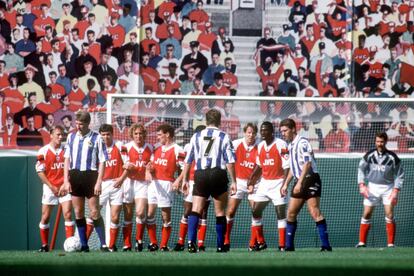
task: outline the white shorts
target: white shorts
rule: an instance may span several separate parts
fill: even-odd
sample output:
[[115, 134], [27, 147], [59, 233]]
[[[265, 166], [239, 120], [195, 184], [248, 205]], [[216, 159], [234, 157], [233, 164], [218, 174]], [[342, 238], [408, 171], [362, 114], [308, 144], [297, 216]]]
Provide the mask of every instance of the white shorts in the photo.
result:
[[158, 207], [162, 208], [171, 207], [172, 205], [173, 199], [172, 182], [170, 181], [157, 180], [153, 180], [148, 187], [148, 204], [154, 204], [158, 205]]
[[283, 179], [271, 180], [266, 180], [262, 178], [260, 182], [259, 186], [255, 194], [254, 195], [253, 200], [256, 202], [266, 202], [270, 200], [272, 201], [274, 206], [280, 205], [287, 204], [288, 200], [287, 196], [283, 197], [281, 196], [280, 189], [282, 187], [283, 183]]
[[55, 196], [50, 188], [45, 184], [43, 184], [43, 188], [42, 203], [44, 205], [58, 205], [59, 203], [63, 203], [71, 200], [71, 196], [69, 193], [66, 195], [61, 197]]
[[102, 181], [102, 190], [101, 194], [99, 198], [99, 202], [101, 206], [105, 206], [109, 200], [110, 205], [122, 205], [123, 203], [123, 193], [122, 188], [114, 188], [113, 186], [114, 184], [114, 180], [104, 180], [106, 181]]
[[148, 196], [148, 186], [149, 186], [146, 181], [140, 181], [127, 178], [124, 182], [123, 185], [123, 202], [126, 203], [134, 203], [134, 199], [142, 198], [147, 200]]
[[[193, 201], [193, 190], [194, 182], [195, 181], [191, 180], [189, 182], [189, 188], [188, 195], [186, 196], [184, 196], [183, 200], [186, 202], [192, 203]], [[207, 201], [211, 201], [212, 197], [210, 196], [207, 200]]]
[[229, 197], [235, 199], [239, 199], [241, 200], [247, 195], [248, 200], [254, 200], [254, 195], [256, 194], [259, 184], [258, 182], [254, 187], [253, 194], [248, 194], [247, 185], [247, 180], [243, 180], [238, 178], [236, 179], [237, 187], [237, 193]]
[[389, 198], [391, 194], [393, 189], [393, 185], [382, 184], [368, 183], [369, 194], [368, 198], [364, 198], [364, 205], [367, 206], [376, 206], [382, 201], [383, 205], [391, 205], [391, 202]]

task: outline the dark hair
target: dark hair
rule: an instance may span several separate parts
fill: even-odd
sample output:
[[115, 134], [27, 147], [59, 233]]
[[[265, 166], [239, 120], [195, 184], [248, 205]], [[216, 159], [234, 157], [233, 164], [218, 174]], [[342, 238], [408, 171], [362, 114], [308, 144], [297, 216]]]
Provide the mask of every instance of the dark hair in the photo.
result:
[[72, 122], [73, 119], [71, 115], [66, 115], [61, 118], [62, 123], [65, 118], [66, 118], [70, 121]]
[[99, 133], [106, 132], [111, 132], [109, 133], [113, 134], [113, 129], [112, 125], [108, 124], [102, 124], [99, 129]]
[[217, 127], [220, 125], [221, 121], [221, 114], [218, 110], [214, 109], [210, 109], [206, 114], [206, 124], [209, 125], [213, 125]]
[[255, 133], [259, 132], [258, 131], [258, 129], [257, 125], [251, 122], [248, 122], [243, 128], [243, 132], [246, 132], [249, 127], [252, 128]]
[[269, 128], [273, 134], [274, 132], [274, 127], [272, 123], [268, 121], [265, 121], [261, 124], [261, 128], [265, 126]]
[[279, 126], [281, 127], [284, 126], [289, 128], [290, 129], [296, 129], [296, 124], [294, 120], [292, 119], [289, 118], [285, 119], [281, 121]]
[[161, 132], [165, 134], [166, 133], [168, 133], [170, 136], [170, 138], [174, 138], [175, 129], [169, 124], [163, 124], [157, 127], [157, 132], [161, 131]]
[[376, 138], [380, 138], [384, 140], [386, 143], [388, 140], [388, 134], [387, 136], [386, 132], [377, 132], [376, 134]]

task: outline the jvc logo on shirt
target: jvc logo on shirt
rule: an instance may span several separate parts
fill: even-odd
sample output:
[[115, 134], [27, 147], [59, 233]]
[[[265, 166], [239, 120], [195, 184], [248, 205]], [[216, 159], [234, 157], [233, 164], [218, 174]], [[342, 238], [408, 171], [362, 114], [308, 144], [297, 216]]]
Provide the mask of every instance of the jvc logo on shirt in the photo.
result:
[[139, 167], [143, 167], [147, 164], [146, 163], [145, 161], [136, 161], [134, 165], [133, 163], [134, 166]]
[[106, 161], [106, 167], [110, 167], [115, 166], [117, 165], [117, 161], [115, 158], [114, 160], [110, 160]]
[[158, 165], [167, 166], [168, 161], [169, 160], [165, 159], [158, 158], [154, 163]]
[[274, 165], [274, 159], [265, 159], [264, 161], [264, 165]]
[[64, 163], [62, 162], [58, 163], [53, 163], [53, 164], [51, 168], [52, 170], [56, 170], [63, 169], [64, 167]]
[[246, 161], [245, 159], [244, 161], [239, 164], [243, 167], [244, 167], [252, 169], [254, 168], [254, 163]]
[[373, 164], [372, 166], [372, 170], [374, 171], [385, 172], [385, 165], [381, 165]]

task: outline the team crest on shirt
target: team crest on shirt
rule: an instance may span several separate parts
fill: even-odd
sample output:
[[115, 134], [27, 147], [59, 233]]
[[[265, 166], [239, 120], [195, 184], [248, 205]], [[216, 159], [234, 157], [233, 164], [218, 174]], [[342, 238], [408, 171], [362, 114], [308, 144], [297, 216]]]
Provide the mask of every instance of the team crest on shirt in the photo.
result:
[[56, 155], [56, 161], [59, 162], [60, 160], [60, 156], [58, 155]]
[[250, 156], [250, 152], [247, 152], [246, 154], [246, 158], [249, 158]]
[[266, 159], [269, 159], [270, 157], [270, 153], [268, 152], [266, 152]]
[[140, 155], [139, 153], [138, 158], [140, 161], [143, 159], [143, 155], [141, 154]]

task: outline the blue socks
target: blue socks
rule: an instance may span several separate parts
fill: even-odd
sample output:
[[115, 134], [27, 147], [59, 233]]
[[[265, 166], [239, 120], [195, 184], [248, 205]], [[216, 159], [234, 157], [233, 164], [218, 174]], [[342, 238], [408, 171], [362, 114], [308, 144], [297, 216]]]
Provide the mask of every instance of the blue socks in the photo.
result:
[[216, 217], [216, 224], [217, 242], [217, 248], [223, 248], [224, 244], [224, 239], [226, 231], [227, 221], [225, 216], [219, 216], [221, 217]]
[[77, 229], [79, 235], [80, 243], [81, 241], [81, 246], [84, 247], [88, 246], [88, 243], [86, 235], [86, 219], [84, 218], [80, 219], [76, 219], [76, 223]]
[[102, 217], [100, 217], [96, 220], [93, 220], [94, 227], [96, 232], [97, 232], [101, 245], [102, 246], [106, 245], [105, 238], [105, 231], [104, 222]]
[[199, 222], [200, 215], [199, 214], [195, 212], [191, 212], [188, 218], [188, 239], [189, 243], [190, 241], [194, 243], [196, 246], [197, 242], [197, 234]]
[[322, 247], [329, 248], [330, 246], [329, 240], [328, 237], [327, 226], [326, 221], [324, 218], [323, 220], [316, 222], [316, 224], [319, 234], [322, 245]]
[[297, 226], [297, 222], [291, 222], [287, 221], [286, 232], [286, 249], [294, 249], [294, 242], [295, 234]]

